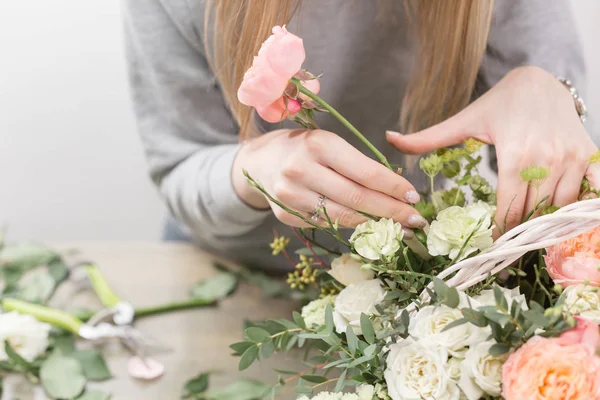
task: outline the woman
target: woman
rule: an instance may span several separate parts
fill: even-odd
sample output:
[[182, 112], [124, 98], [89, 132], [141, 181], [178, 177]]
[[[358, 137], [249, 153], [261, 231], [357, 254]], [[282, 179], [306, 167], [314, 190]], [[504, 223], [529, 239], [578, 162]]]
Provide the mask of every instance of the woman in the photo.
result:
[[[241, 170], [245, 168], [273, 194], [290, 207], [310, 215], [321, 196], [325, 196], [327, 209], [343, 226], [352, 227], [365, 219], [352, 209], [395, 219], [407, 227], [421, 227], [425, 222], [411, 205], [417, 202], [424, 177], [413, 171], [397, 176], [360, 152], [360, 144], [329, 115], [318, 116], [319, 131], [290, 130], [288, 123], [272, 125], [256, 120], [250, 109], [240, 104], [234, 95], [254, 55], [274, 25], [287, 23], [288, 30], [303, 38], [307, 54], [306, 69], [321, 75], [321, 94], [353, 123], [394, 163], [403, 163], [405, 154], [416, 154], [459, 143], [471, 136], [497, 147], [499, 176], [497, 215], [514, 227], [531, 208], [535, 197], [519, 177], [519, 169], [533, 164], [551, 167], [551, 175], [540, 189], [557, 207], [575, 201], [584, 175], [597, 187], [600, 183], [598, 167], [587, 162], [597, 149], [580, 120], [572, 95], [554, 75], [568, 77], [579, 89], [585, 85], [582, 54], [567, 0], [505, 0], [494, 3], [490, 0], [411, 0], [406, 8], [400, 1], [305, 0], [300, 4], [292, 0], [129, 0], [126, 10], [128, 55], [135, 108], [152, 175], [172, 214], [202, 248], [253, 266], [269, 269], [278, 268], [278, 260], [270, 257], [268, 247], [274, 228], [287, 233], [282, 223], [301, 227], [303, 223], [278, 209], [245, 183]], [[402, 132], [422, 131], [408, 136], [396, 133], [399, 120]]]

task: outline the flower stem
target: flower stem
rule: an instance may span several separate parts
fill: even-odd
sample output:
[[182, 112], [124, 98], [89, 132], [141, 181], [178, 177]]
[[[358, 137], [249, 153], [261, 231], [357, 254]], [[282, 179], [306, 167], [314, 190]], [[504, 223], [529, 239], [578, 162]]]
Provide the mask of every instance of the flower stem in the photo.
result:
[[335, 117], [358, 138], [361, 142], [367, 146], [374, 155], [378, 158], [381, 163], [391, 170], [393, 169], [385, 157], [367, 138], [336, 110], [324, 100], [308, 89], [304, 87], [298, 79], [292, 77], [291, 81], [297, 86], [299, 91], [315, 101]]

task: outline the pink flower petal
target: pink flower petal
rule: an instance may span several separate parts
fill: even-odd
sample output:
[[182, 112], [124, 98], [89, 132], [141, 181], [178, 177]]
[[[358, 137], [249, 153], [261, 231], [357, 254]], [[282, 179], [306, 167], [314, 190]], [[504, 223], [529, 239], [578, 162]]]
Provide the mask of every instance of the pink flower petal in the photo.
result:
[[164, 374], [165, 368], [162, 364], [150, 358], [142, 358], [135, 356], [129, 359], [128, 366], [128, 371], [129, 375], [136, 379], [147, 380], [152, 380], [158, 378]]

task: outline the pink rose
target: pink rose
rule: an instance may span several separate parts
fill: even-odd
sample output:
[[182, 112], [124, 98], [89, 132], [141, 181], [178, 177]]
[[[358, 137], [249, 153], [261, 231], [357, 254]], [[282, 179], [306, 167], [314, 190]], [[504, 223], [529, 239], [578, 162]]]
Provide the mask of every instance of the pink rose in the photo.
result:
[[[285, 27], [275, 26], [272, 31], [273, 33], [263, 44], [251, 67], [246, 73], [237, 94], [241, 103], [255, 108], [259, 115], [268, 122], [278, 122], [284, 119], [290, 114], [294, 114], [301, 110], [302, 106], [298, 100], [283, 96], [291, 78], [299, 72], [305, 59], [305, 52], [302, 39], [288, 32]], [[303, 82], [305, 87], [316, 93], [319, 89], [318, 79]]]
[[561, 400], [566, 399], [577, 400], [600, 399], [600, 358], [595, 355], [595, 350], [600, 340], [597, 326], [585, 320], [579, 319], [577, 327], [563, 333], [560, 337], [548, 339], [537, 336], [531, 339], [508, 358], [502, 368], [502, 396], [507, 400], [523, 400], [527, 399], [552, 400]]
[[598, 268], [600, 265], [600, 226], [575, 238], [567, 240], [547, 249], [547, 254], [545, 258], [547, 270], [551, 278], [557, 283], [564, 287], [585, 282], [589, 279], [589, 284], [595, 286], [600, 286], [600, 272]]

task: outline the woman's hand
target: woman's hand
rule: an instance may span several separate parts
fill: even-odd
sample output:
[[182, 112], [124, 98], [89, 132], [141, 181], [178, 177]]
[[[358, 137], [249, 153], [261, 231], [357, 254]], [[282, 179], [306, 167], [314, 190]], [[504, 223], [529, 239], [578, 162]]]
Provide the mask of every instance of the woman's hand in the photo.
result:
[[[325, 207], [332, 221], [337, 220], [342, 227], [354, 227], [367, 219], [357, 211], [380, 217], [387, 217], [410, 227], [422, 227], [427, 223], [410, 204], [418, 202], [419, 196], [414, 187], [402, 177], [364, 155], [340, 137], [330, 132], [321, 130], [278, 130], [264, 135], [251, 141], [242, 147], [234, 163], [232, 180], [236, 192], [248, 204], [257, 208], [271, 207], [279, 220], [289, 225], [300, 227], [308, 227], [306, 223], [271, 203], [257, 190], [249, 186], [242, 174], [242, 169], [246, 169], [252, 177], [262, 184], [267, 192], [289, 208], [302, 213], [309, 219], [321, 195], [326, 197]], [[319, 224], [326, 225], [322, 219]]]
[[[499, 226], [503, 226], [505, 215], [507, 229], [518, 225], [535, 205], [535, 201], [549, 195], [546, 205], [564, 206], [577, 200], [582, 180], [585, 175], [594, 187], [600, 187], [600, 165], [588, 163], [590, 156], [596, 152], [597, 148], [586, 131], [575, 109], [574, 101], [569, 92], [554, 76], [537, 67], [520, 67], [510, 73], [489, 91], [457, 115], [437, 125], [417, 133], [405, 136], [388, 131], [388, 141], [403, 153], [418, 154], [461, 143], [470, 137], [496, 146], [499, 172], [497, 219]], [[541, 186], [537, 195], [535, 190], [522, 181], [519, 171], [532, 165], [550, 168], [550, 175]]]

